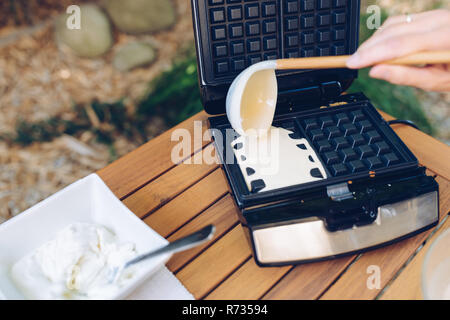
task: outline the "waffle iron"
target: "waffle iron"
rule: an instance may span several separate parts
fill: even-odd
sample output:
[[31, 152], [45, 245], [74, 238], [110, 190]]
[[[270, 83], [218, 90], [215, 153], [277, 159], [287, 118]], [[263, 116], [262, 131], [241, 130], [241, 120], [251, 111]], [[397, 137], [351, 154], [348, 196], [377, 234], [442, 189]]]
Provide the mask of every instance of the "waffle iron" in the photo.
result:
[[230, 142], [239, 135], [232, 129], [225, 114], [225, 98], [231, 82], [246, 67], [259, 61], [281, 58], [352, 54], [357, 49], [360, 5], [359, 0], [191, 0], [196, 43], [200, 91], [205, 110], [210, 114], [209, 123], [221, 163], [242, 224], [250, 242], [255, 260], [259, 266], [274, 266], [323, 260], [376, 248], [415, 235], [436, 225], [439, 217], [438, 185], [433, 177], [427, 176], [424, 167], [420, 167], [416, 158], [362, 93], [343, 94], [357, 76], [357, 71], [346, 69], [287, 71], [276, 72], [279, 93], [273, 126], [290, 130], [292, 139], [305, 138], [309, 143], [327, 174], [325, 179], [264, 191], [264, 181], [256, 181], [249, 187], [239, 166], [236, 160]]

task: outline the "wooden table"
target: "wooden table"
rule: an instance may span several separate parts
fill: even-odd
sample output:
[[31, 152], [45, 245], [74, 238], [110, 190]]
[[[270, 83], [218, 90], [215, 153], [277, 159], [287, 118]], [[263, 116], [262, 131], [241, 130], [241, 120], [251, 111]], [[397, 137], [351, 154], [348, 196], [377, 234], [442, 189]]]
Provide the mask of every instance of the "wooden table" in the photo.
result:
[[[226, 180], [217, 164], [189, 164], [185, 163], [200, 155], [199, 151], [212, 152], [213, 148], [209, 138], [196, 146], [191, 140], [192, 151], [185, 162], [175, 165], [171, 160], [172, 149], [179, 141], [171, 141], [171, 134], [175, 128], [183, 128], [194, 134], [194, 120], [202, 121], [202, 133], [207, 130], [206, 114], [201, 112], [99, 171], [100, 176], [112, 190], [131, 210], [151, 227], [169, 240], [174, 240], [211, 223], [217, 227], [214, 239], [208, 243], [172, 257], [167, 266], [197, 299], [421, 299], [420, 278], [423, 258], [434, 238], [450, 225], [450, 219], [446, 219], [450, 208], [450, 147], [419, 131], [404, 125], [394, 125], [393, 128], [418, 158], [421, 164], [427, 167], [430, 175], [434, 175], [440, 186], [440, 201], [441, 223], [435, 228], [393, 245], [365, 253], [322, 262], [301, 265], [269, 268], [259, 268], [252, 259], [250, 248], [237, 218], [232, 198], [228, 192]], [[367, 282], [371, 265], [379, 266], [381, 273], [381, 288], [368, 289]], [[389, 115], [383, 114], [386, 119], [392, 119]]]

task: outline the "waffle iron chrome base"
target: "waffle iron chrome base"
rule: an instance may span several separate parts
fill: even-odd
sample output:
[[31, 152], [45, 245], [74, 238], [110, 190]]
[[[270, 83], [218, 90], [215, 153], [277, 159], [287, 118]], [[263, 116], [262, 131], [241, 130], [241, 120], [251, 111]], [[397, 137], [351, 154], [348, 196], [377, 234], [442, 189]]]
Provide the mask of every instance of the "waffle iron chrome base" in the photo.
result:
[[327, 230], [322, 220], [317, 219], [300, 221], [293, 223], [248, 230], [254, 247], [255, 259], [260, 265], [274, 265], [306, 262], [316, 260], [321, 260], [368, 249], [391, 243], [393, 241], [418, 232], [433, 225], [436, 221], [436, 215], [438, 203], [438, 196], [436, 191], [403, 201], [379, 207], [377, 218], [373, 224], [331, 232]]

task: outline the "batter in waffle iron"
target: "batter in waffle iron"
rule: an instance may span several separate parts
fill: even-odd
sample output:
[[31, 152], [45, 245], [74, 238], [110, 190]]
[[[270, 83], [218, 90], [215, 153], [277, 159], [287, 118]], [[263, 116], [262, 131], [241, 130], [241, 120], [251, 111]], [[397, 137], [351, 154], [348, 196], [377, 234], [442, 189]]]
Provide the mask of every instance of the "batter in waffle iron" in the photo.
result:
[[248, 188], [251, 192], [268, 191], [293, 185], [306, 183], [323, 179], [327, 177], [326, 173], [319, 159], [305, 138], [295, 138], [294, 133], [286, 129], [271, 126], [266, 135], [258, 137], [246, 135], [242, 135], [235, 139], [231, 144], [238, 163]]
[[326, 178], [326, 173], [316, 154], [305, 138], [295, 138], [294, 132], [281, 128], [271, 126], [273, 120], [275, 107], [277, 99], [277, 84], [273, 70], [262, 70], [253, 73], [245, 88], [230, 89], [230, 93], [234, 90], [242, 91], [239, 99], [227, 96], [227, 114], [229, 118], [238, 118], [239, 126], [234, 126], [241, 135], [231, 143], [241, 171], [248, 188], [252, 192], [267, 191], [294, 185], [320, 180]]

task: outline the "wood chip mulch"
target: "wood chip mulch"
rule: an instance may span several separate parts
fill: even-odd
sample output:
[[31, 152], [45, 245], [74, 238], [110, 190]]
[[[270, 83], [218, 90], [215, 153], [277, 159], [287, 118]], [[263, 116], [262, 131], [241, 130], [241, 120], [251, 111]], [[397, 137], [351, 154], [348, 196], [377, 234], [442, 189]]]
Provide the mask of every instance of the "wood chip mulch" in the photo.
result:
[[[168, 69], [179, 51], [193, 44], [192, 21], [189, 1], [183, 0], [175, 0], [179, 20], [171, 29], [154, 34], [134, 36], [115, 32], [116, 43], [112, 49], [102, 57], [95, 59], [82, 59], [63, 48], [56, 47], [51, 22], [24, 33], [19, 30], [17, 38], [2, 46], [0, 33], [0, 115], [0, 134], [14, 132], [16, 122], [21, 119], [31, 122], [48, 119], [53, 116], [60, 116], [69, 120], [74, 116], [72, 109], [74, 104], [86, 104], [96, 99], [102, 102], [113, 102], [124, 97], [127, 108], [132, 108], [148, 89], [149, 82], [163, 71]], [[114, 143], [115, 154], [111, 155], [110, 149], [106, 145], [98, 143], [92, 134], [86, 132], [77, 137], [63, 136], [47, 143], [34, 143], [29, 146], [10, 145], [0, 141], [0, 223], [80, 178], [103, 167], [114, 158], [130, 152], [138, 146], [139, 142], [129, 141], [124, 137], [118, 136]], [[151, 43], [157, 49], [157, 59], [152, 65], [123, 73], [113, 68], [112, 63], [114, 52], [124, 44], [137, 39]], [[167, 129], [161, 119], [154, 119], [151, 124], [155, 136]]]

